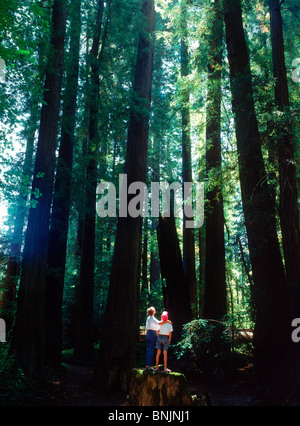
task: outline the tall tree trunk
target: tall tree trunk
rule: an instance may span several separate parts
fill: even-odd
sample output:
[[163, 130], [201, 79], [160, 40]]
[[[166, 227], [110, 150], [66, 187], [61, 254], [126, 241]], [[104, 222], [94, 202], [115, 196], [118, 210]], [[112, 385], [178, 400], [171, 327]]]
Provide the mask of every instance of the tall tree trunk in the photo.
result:
[[[150, 294], [154, 287], [154, 286], [160, 278], [160, 265], [158, 256], [152, 245], [151, 249], [150, 260]], [[155, 238], [154, 234], [156, 234], [157, 225], [156, 222], [154, 226], [153, 224], [151, 229], [153, 236], [153, 238]]]
[[66, 0], [54, 0], [52, 11], [52, 25], [50, 47], [50, 54], [47, 67], [37, 149], [32, 187], [33, 194], [31, 201], [36, 204], [29, 211], [22, 265], [22, 272], [18, 296], [17, 311], [12, 343], [12, 348], [26, 375], [31, 376], [40, 376], [44, 371], [45, 329], [45, 281], [50, 213], [53, 186], [55, 162], [55, 155], [57, 136], [62, 75], [65, 31], [66, 25]]
[[[205, 258], [206, 254], [206, 226], [199, 227], [198, 234], [199, 260], [199, 280], [198, 301], [199, 299], [198, 306], [199, 306], [198, 317], [202, 319], [204, 312], [204, 308], [205, 286], [205, 266], [206, 262]], [[200, 156], [199, 163], [199, 171], [200, 169], [199, 178], [199, 182], [203, 182], [205, 178], [205, 174], [206, 172], [205, 168], [206, 157], [206, 153], [204, 153]]]
[[[160, 278], [160, 267], [159, 256], [155, 243], [157, 239], [157, 234], [158, 218], [154, 216], [151, 220], [151, 237], [150, 260], [150, 294], [154, 287], [154, 286]], [[160, 178], [160, 172], [159, 167], [160, 161], [160, 146], [159, 139], [158, 135], [155, 135], [153, 141], [153, 150], [155, 154], [152, 158], [152, 165], [151, 163], [152, 171], [152, 182], [159, 182]], [[159, 67], [161, 67], [161, 61], [159, 61]]]
[[[151, 236], [150, 259], [150, 295], [155, 285], [160, 279], [160, 269], [159, 254], [156, 248], [158, 219], [157, 217], [151, 217]], [[152, 170], [151, 178], [153, 182], [160, 182], [160, 168], [161, 134], [154, 133], [152, 150], [152, 161], [149, 165]], [[156, 59], [157, 63], [154, 64], [154, 68], [160, 77], [162, 69], [162, 61], [163, 55], [161, 47], [163, 44], [158, 41], [156, 47]], [[155, 97], [155, 86], [154, 91], [153, 108], [155, 112], [155, 109], [156, 101], [157, 97]], [[159, 96], [161, 92], [161, 84], [157, 89]], [[156, 115], [154, 112], [154, 116], [156, 117]]]
[[171, 211], [170, 217], [160, 217], [157, 232], [158, 237], [161, 272], [162, 279], [165, 279], [165, 286], [163, 290], [165, 306], [169, 313], [169, 317], [173, 324], [173, 340], [177, 341], [181, 334], [183, 325], [191, 321], [193, 317], [190, 302], [190, 297], [186, 290], [186, 277], [184, 271], [181, 253], [176, 228], [175, 220], [172, 209]]
[[[100, 55], [99, 51], [104, 7], [104, 0], [99, 0], [94, 34], [90, 57], [91, 76], [88, 100], [89, 106], [88, 147], [88, 162], [86, 170], [86, 177], [84, 214], [83, 221], [80, 272], [78, 292], [77, 319], [77, 340], [74, 353], [77, 359], [85, 361], [93, 359], [94, 353], [93, 328], [94, 290], [95, 248], [96, 201], [97, 171], [97, 152], [99, 148], [98, 120], [99, 108], [99, 77]], [[102, 50], [105, 41], [103, 36], [102, 41]]]
[[71, 29], [69, 58], [67, 66], [67, 81], [65, 89], [65, 95], [62, 122], [62, 132], [57, 167], [49, 235], [48, 252], [48, 267], [46, 276], [45, 295], [45, 349], [46, 361], [54, 365], [60, 365], [61, 359], [62, 319], [62, 305], [67, 243], [71, 192], [74, 139], [76, 116], [77, 97], [79, 66], [79, 56], [81, 21], [80, 16], [81, 4], [81, 0], [73, 0], [70, 11], [71, 21]]
[[[182, 22], [181, 57], [181, 76], [183, 79], [183, 88], [182, 97], [183, 103], [181, 112], [182, 116], [182, 174], [183, 184], [187, 182], [193, 182], [192, 173], [191, 133], [190, 132], [190, 100], [189, 83], [187, 80], [189, 73], [189, 58], [187, 34], [187, 28], [186, 17], [187, 9], [185, 1], [182, 4], [181, 18]], [[186, 227], [186, 221], [191, 219], [186, 217], [184, 208], [183, 211], [183, 262], [186, 279], [187, 290], [189, 291], [190, 303], [195, 317], [197, 310], [196, 295], [196, 282], [195, 259], [195, 252], [194, 229]]]
[[[5, 279], [3, 285], [3, 292], [0, 301], [0, 307], [1, 317], [6, 321], [6, 332], [7, 336], [12, 329], [14, 317], [14, 307], [16, 296], [17, 283], [20, 275], [21, 249], [23, 238], [23, 232], [27, 208], [25, 207], [28, 197], [28, 193], [24, 193], [24, 188], [22, 188], [18, 196], [11, 249], [10, 255], [8, 261], [7, 269]], [[26, 129], [27, 139], [25, 155], [22, 176], [22, 186], [28, 185], [27, 187], [29, 190], [30, 181], [32, 176], [33, 160], [34, 143], [38, 122], [38, 109], [36, 105], [32, 105], [31, 114], [28, 121], [28, 128]]]
[[[100, 351], [95, 373], [99, 384], [103, 388], [112, 388], [127, 389], [132, 368], [134, 364], [135, 354], [134, 348], [136, 335], [137, 301], [140, 272], [142, 233], [142, 217], [130, 217], [127, 212], [126, 218], [120, 214], [118, 222], [112, 266], [103, 336], [100, 346]], [[155, 12], [153, 0], [142, 0], [142, 11], [145, 21], [145, 28], [140, 33], [134, 86], [135, 96], [135, 104], [132, 108], [129, 123], [125, 172], [127, 179], [126, 193], [131, 183], [140, 181], [145, 182], [149, 119], [149, 114], [151, 98], [154, 46]]]
[[[213, 5], [211, 24], [210, 47], [210, 61], [208, 65], [208, 79], [206, 125], [206, 171], [208, 175], [208, 179], [217, 179], [217, 183], [213, 183], [209, 180], [209, 188], [212, 184], [212, 188], [207, 192], [206, 197], [208, 208], [206, 219], [206, 248], [204, 317], [220, 320], [227, 313], [226, 290], [225, 253], [224, 230], [224, 221], [223, 200], [221, 178], [221, 167], [222, 163], [221, 152], [221, 78], [222, 56], [223, 24], [222, 1], [216, 0]], [[212, 171], [214, 176], [209, 176]]]
[[[88, 136], [89, 106], [88, 102], [89, 96], [89, 82], [90, 76], [89, 71], [90, 67], [89, 62], [89, 47], [90, 43], [89, 36], [90, 31], [88, 28], [85, 35], [86, 36], [85, 59], [85, 87], [84, 106], [83, 119], [81, 123], [82, 134], [81, 157], [80, 167], [79, 174], [79, 180], [81, 183], [81, 192], [84, 193], [85, 191], [85, 182], [84, 184], [87, 162], [87, 154]], [[84, 200], [80, 199], [77, 205], [78, 218], [77, 221], [76, 248], [77, 263], [80, 264], [81, 253], [82, 249], [82, 236], [83, 220]]]
[[[283, 112], [283, 118], [277, 124], [276, 134], [277, 136], [277, 148], [279, 164], [280, 200], [280, 218], [287, 284], [289, 291], [289, 321], [291, 325], [293, 319], [299, 317], [300, 293], [300, 241], [299, 218], [297, 199], [298, 199], [296, 173], [296, 163], [294, 153], [294, 140], [290, 115], [288, 86], [287, 79], [287, 73], [285, 64], [284, 45], [282, 25], [281, 4], [278, 0], [269, 0], [273, 65], [273, 73], [275, 80], [275, 100], [279, 111]], [[292, 342], [291, 344], [294, 354], [291, 364], [291, 377], [295, 384], [299, 386], [300, 379], [299, 356], [299, 347]]]
[[256, 323], [255, 328], [256, 369], [261, 380], [261, 384], [273, 393], [283, 391], [283, 385], [286, 379], [286, 349], [290, 338], [289, 327], [286, 320], [286, 294], [285, 275], [277, 236], [275, 210], [267, 181], [261, 149], [260, 138], [254, 105], [252, 83], [249, 59], [243, 26], [240, 0], [224, 0], [226, 35], [230, 73], [233, 112], [235, 119], [237, 146], [239, 157], [239, 170], [242, 199], [255, 292]]
[[142, 272], [141, 277], [142, 285], [142, 289], [147, 290], [148, 290], [148, 225], [147, 218], [145, 218], [144, 221], [144, 227], [143, 234], [144, 232], [143, 241], [142, 262]]

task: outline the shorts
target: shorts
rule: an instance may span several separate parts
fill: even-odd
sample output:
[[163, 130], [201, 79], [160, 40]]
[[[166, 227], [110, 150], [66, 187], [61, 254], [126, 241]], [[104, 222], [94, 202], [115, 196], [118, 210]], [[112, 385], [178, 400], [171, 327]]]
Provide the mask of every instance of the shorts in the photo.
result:
[[157, 339], [156, 348], [156, 349], [167, 350], [168, 350], [169, 344], [169, 336], [163, 335], [158, 335]]

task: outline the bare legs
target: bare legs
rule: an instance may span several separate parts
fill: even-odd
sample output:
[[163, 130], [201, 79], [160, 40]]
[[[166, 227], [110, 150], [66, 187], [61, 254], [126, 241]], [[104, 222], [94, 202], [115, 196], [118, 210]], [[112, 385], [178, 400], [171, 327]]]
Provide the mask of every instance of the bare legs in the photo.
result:
[[[163, 350], [164, 369], [165, 372], [169, 372], [171, 370], [168, 370], [167, 365], [167, 350]], [[159, 358], [160, 358], [161, 353], [161, 349], [157, 349], [156, 360], [156, 370], [158, 371]]]
[[159, 349], [157, 349], [156, 360], [156, 369], [158, 372], [158, 365], [161, 352], [161, 350]]

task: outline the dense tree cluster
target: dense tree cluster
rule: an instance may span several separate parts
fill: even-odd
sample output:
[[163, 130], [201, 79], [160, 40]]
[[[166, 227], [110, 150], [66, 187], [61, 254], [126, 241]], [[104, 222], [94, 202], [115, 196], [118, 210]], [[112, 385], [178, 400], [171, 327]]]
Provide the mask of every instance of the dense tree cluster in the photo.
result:
[[[0, 95], [1, 225], [0, 316], [6, 322], [10, 351], [28, 377], [43, 377], [46, 365], [60, 366], [62, 349], [73, 348], [76, 360], [95, 362], [95, 378], [99, 389], [126, 388], [135, 361], [135, 343], [149, 305], [168, 310], [174, 325], [174, 339], [179, 340], [184, 325], [196, 319], [212, 320], [254, 330], [254, 356], [256, 372], [267, 393], [279, 390], [283, 395], [299, 387], [299, 350], [291, 338], [291, 323], [300, 313], [299, 152], [299, 70], [292, 63], [300, 54], [300, 8], [296, 0], [134, 0], [130, 2], [122, 0], [0, 0], [0, 50], [1, 66]], [[112, 182], [118, 189], [120, 174], [128, 175], [123, 191], [128, 193], [128, 203], [135, 201], [128, 187], [135, 182], [164, 182], [171, 183], [205, 182], [204, 223], [200, 228], [188, 228], [185, 205], [181, 205], [179, 218], [172, 209], [168, 217], [116, 215], [100, 218], [96, 210], [98, 182]]]

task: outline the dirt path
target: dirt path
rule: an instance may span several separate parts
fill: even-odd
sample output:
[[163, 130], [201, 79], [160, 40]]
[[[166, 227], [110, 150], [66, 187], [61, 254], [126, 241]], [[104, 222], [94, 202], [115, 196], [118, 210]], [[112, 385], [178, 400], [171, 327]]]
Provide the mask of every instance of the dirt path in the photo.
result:
[[48, 400], [43, 404], [49, 406], [120, 406], [126, 404], [126, 395], [122, 394], [119, 395], [115, 394], [103, 394], [96, 392], [96, 391], [93, 385], [93, 380], [94, 366], [86, 366], [71, 364], [67, 364], [67, 372], [54, 379], [51, 384], [53, 391], [50, 392]]

